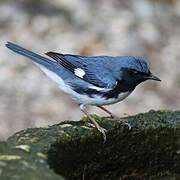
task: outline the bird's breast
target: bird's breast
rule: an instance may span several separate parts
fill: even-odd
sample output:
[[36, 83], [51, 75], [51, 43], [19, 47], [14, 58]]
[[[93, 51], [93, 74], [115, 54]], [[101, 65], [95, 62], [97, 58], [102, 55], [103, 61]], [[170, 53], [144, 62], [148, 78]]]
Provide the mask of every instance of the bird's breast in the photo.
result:
[[113, 97], [114, 96], [108, 97], [102, 96], [101, 98], [101, 102], [98, 103], [101, 103], [103, 105], [107, 105], [116, 103], [123, 100], [124, 99], [131, 94], [132, 91], [128, 91], [126, 92], [122, 92], [117, 95]]
[[85, 93], [81, 94], [77, 93], [78, 92], [71, 93], [72, 98], [77, 100], [79, 102], [83, 104], [96, 105], [108, 105], [116, 103], [123, 100], [124, 99], [132, 92], [127, 91], [129, 92], [123, 92], [119, 93], [119, 95], [115, 97], [113, 97], [107, 98], [103, 96], [104, 95], [100, 93], [98, 94], [91, 94], [91, 96]]

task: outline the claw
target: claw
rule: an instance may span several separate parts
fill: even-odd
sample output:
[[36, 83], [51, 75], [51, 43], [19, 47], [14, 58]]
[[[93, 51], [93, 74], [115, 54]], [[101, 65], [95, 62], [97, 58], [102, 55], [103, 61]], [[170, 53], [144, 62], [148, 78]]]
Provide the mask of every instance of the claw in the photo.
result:
[[127, 122], [121, 118], [116, 116], [112, 116], [112, 118], [110, 119], [114, 120], [118, 120], [122, 123], [128, 126], [128, 129], [131, 130], [132, 128], [130, 124], [130, 123]]
[[102, 127], [98, 124], [98, 126], [93, 125], [95, 124], [89, 123], [88, 124], [88, 125], [95, 128], [96, 127], [98, 131], [102, 133], [103, 135], [103, 139], [104, 139], [103, 143], [107, 142], [106, 141], [106, 134], [107, 130], [106, 129]]
[[[99, 131], [103, 134], [104, 142], [105, 144], [106, 140], [106, 134], [107, 130], [103, 128], [98, 124], [94, 118], [90, 116], [90, 115], [84, 108], [84, 104], [80, 104], [79, 106], [82, 111], [82, 113], [83, 111], [85, 115], [89, 117], [88, 118], [92, 121], [93, 125], [93, 127], [96, 127], [98, 130]], [[90, 124], [91, 125], [92, 127], [92, 124]]]
[[129, 130], [131, 130], [131, 128], [132, 128], [130, 124], [124, 121], [124, 124], [127, 125]]
[[98, 128], [97, 126], [98, 131], [99, 131], [103, 134], [104, 142], [105, 144], [106, 140], [106, 134], [107, 130], [106, 129], [101, 127], [100, 125]]

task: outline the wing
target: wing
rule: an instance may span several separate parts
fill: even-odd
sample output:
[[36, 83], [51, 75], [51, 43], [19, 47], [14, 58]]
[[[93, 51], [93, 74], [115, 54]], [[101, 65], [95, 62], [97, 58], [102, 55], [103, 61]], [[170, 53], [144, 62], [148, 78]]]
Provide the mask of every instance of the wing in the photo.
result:
[[83, 56], [67, 55], [65, 55], [53, 52], [48, 52], [46, 54], [58, 62], [58, 63], [71, 72], [76, 76], [81, 79], [97, 87], [104, 88], [113, 88], [117, 83], [116, 79], [112, 76], [112, 74], [108, 69], [104, 67], [102, 69], [103, 62], [98, 61], [98, 64], [95, 60], [93, 64], [93, 57], [90, 58], [86, 57], [86, 59], [78, 58]]

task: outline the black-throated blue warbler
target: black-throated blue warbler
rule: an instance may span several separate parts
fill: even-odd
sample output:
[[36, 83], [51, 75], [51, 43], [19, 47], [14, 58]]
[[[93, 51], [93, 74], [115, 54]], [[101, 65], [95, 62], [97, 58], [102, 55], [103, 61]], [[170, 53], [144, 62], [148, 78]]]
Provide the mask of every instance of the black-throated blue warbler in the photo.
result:
[[[76, 55], [66, 54], [62, 54], [54, 52], [49, 52], [45, 54], [50, 57], [54, 60], [41, 56], [35, 53], [25, 49], [13, 43], [9, 42], [5, 45], [13, 51], [29, 58], [49, 77], [58, 84], [60, 89], [71, 96], [71, 97], [79, 102], [79, 106], [82, 111], [86, 114], [93, 123], [96, 128], [102, 133], [105, 141], [106, 141], [106, 129], [100, 126], [90, 114], [86, 111], [85, 106], [88, 105], [94, 105], [109, 113], [112, 117], [116, 117], [112, 113], [103, 107], [103, 105], [107, 105], [119, 102], [126, 98], [129, 94], [130, 95], [137, 85], [147, 80], [151, 80], [162, 81], [151, 73], [150, 69], [145, 61], [139, 57], [129, 56], [121, 56], [117, 57], [105, 56], [100, 56], [88, 57]], [[127, 122], [123, 122], [126, 124], [130, 127], [130, 126]]]

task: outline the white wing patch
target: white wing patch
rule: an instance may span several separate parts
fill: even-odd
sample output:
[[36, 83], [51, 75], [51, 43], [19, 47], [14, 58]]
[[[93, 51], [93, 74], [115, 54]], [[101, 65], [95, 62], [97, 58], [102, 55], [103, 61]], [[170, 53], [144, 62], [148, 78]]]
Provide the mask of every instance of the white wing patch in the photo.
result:
[[75, 70], [74, 68], [74, 74], [79, 77], [82, 78], [83, 78], [84, 74], [85, 76], [85, 71], [84, 70], [80, 68], [76, 68]]

